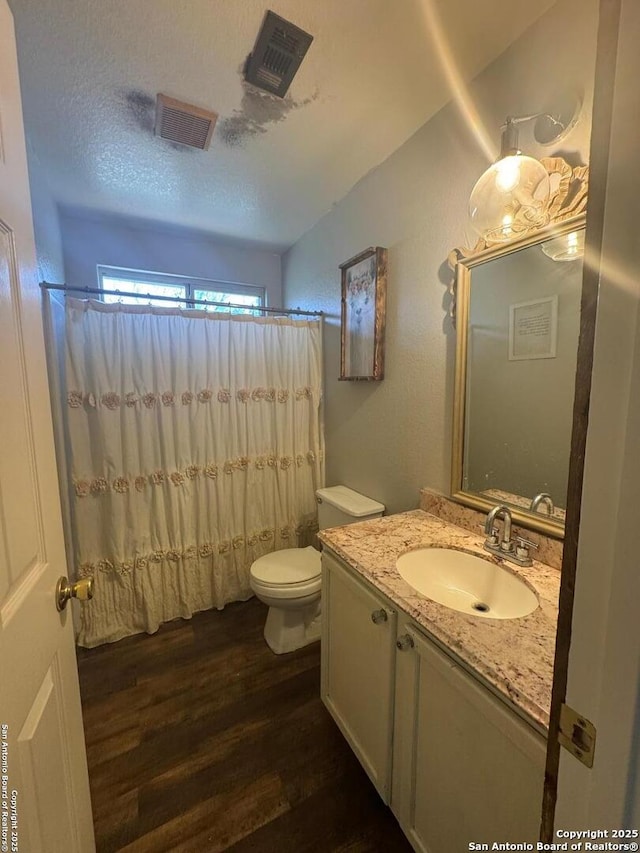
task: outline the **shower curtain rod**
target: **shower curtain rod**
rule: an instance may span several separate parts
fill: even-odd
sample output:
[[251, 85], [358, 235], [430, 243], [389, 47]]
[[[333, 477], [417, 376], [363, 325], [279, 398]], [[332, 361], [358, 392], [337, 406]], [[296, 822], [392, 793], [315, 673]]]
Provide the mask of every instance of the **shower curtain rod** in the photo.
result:
[[141, 300], [148, 299], [187, 303], [188, 304], [200, 304], [212, 306], [273, 313], [284, 315], [296, 315], [318, 317], [323, 317], [323, 311], [306, 311], [299, 309], [286, 309], [263, 306], [250, 306], [232, 303], [210, 301], [184, 297], [176, 297], [116, 290], [73, 286], [42, 281], [39, 286], [44, 289], [89, 294], [100, 296], [107, 294], [120, 296], [133, 297]]

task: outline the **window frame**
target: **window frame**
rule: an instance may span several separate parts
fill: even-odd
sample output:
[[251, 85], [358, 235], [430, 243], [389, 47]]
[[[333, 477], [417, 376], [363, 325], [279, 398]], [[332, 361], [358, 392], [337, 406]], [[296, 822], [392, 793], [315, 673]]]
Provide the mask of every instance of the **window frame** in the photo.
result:
[[[231, 296], [241, 296], [246, 295], [258, 298], [259, 304], [254, 306], [246, 305], [246, 311], [259, 313], [267, 304], [266, 295], [266, 287], [258, 285], [188, 276], [117, 267], [108, 265], [97, 264], [97, 273], [98, 289], [102, 291], [111, 291], [115, 288], [104, 286], [104, 278], [119, 279], [123, 282], [132, 281], [139, 283], [153, 285], [163, 285], [184, 288], [184, 300], [194, 299], [193, 292], [199, 290], [222, 292]], [[231, 313], [213, 304], [208, 310], [205, 299], [200, 303], [195, 305], [185, 301], [186, 308], [215, 311], [222, 313]], [[141, 296], [139, 303], [131, 303], [143, 305], [148, 301]], [[162, 302], [170, 306], [172, 302], [163, 299]], [[181, 301], [176, 297], [176, 303]]]

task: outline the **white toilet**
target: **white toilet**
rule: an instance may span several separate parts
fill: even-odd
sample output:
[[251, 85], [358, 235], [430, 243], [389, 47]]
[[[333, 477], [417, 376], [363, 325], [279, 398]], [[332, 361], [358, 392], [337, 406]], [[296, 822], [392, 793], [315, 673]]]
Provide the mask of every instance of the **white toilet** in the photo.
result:
[[[319, 639], [320, 635], [321, 564], [319, 551], [311, 546], [304, 548], [283, 549], [264, 555], [253, 563], [250, 570], [250, 585], [256, 596], [269, 607], [264, 633], [267, 644], [277, 654], [293, 651]], [[342, 485], [316, 490], [319, 529], [324, 529], [380, 517], [386, 509], [383, 505]]]

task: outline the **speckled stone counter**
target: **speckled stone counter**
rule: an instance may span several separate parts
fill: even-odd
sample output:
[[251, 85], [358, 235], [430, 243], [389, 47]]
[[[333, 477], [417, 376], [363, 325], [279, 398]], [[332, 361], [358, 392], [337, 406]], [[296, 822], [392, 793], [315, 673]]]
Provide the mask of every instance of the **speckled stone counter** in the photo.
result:
[[541, 730], [548, 730], [551, 695], [560, 575], [558, 571], [538, 562], [525, 569], [505, 562], [505, 567], [526, 581], [538, 596], [540, 605], [532, 614], [518, 619], [498, 620], [464, 614], [439, 604], [417, 593], [404, 581], [395, 568], [396, 559], [407, 551], [426, 546], [454, 548], [476, 554], [494, 562], [504, 562], [482, 550], [483, 538], [420, 510], [416, 510], [378, 519], [325, 530], [319, 534], [322, 542], [412, 618], [431, 635], [524, 713]]

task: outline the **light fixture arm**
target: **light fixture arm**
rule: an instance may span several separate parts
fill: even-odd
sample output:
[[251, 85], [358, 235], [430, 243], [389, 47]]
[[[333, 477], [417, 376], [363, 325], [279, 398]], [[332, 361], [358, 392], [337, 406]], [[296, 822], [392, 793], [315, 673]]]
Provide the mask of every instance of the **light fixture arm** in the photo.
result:
[[501, 128], [502, 133], [501, 142], [500, 159], [508, 156], [520, 154], [521, 152], [518, 145], [518, 125], [541, 118], [545, 118], [556, 128], [559, 136], [565, 129], [565, 125], [556, 118], [548, 113], [540, 113], [521, 116], [507, 116], [505, 123]]

